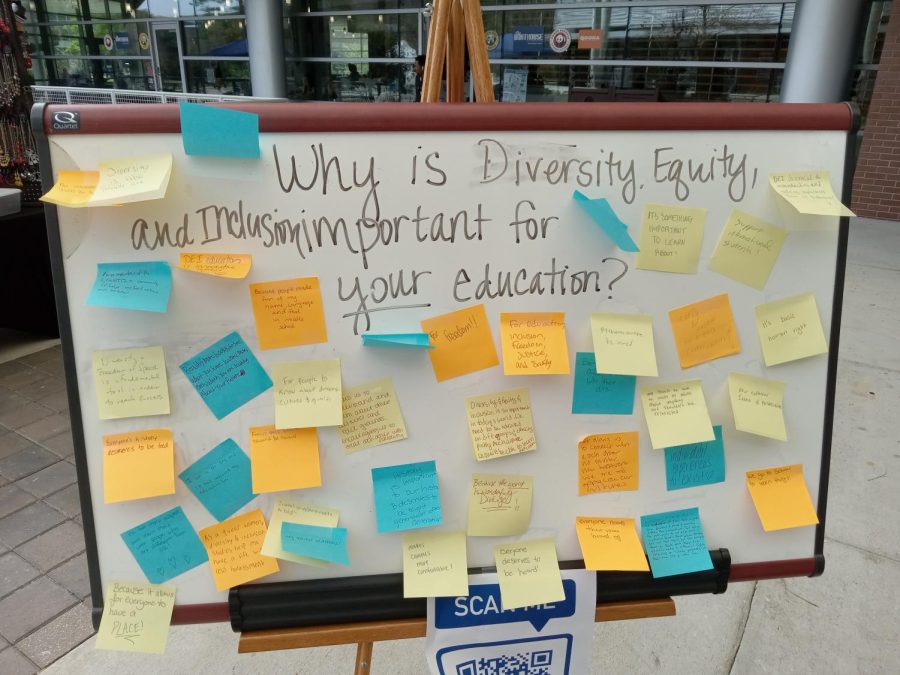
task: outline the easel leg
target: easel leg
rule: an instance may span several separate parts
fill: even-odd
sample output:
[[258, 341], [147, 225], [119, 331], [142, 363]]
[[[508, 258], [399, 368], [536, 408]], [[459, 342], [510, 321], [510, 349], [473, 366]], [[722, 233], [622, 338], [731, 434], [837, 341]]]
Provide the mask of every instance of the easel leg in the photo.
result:
[[373, 649], [373, 642], [360, 642], [357, 646], [357, 654], [354, 675], [369, 675], [371, 671], [371, 661]]

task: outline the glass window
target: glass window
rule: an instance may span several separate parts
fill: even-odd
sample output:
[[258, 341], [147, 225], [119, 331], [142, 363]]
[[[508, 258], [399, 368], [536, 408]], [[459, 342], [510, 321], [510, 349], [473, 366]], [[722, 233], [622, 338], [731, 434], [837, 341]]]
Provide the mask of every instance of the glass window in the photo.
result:
[[80, 0], [45, 0], [36, 5], [36, 12], [39, 21], [66, 21], [75, 19], [79, 21], [82, 17]]
[[249, 61], [241, 61], [191, 60], [184, 63], [187, 80], [187, 88], [190, 93], [201, 93], [247, 96], [251, 96]]
[[416, 14], [386, 14], [346, 15], [342, 14], [328, 17], [298, 17], [291, 20], [292, 30], [287, 52], [290, 56], [311, 57], [356, 58], [414, 58], [418, 52], [418, 26]]
[[120, 59], [112, 60], [71, 58], [73, 59], [55, 59], [48, 61], [47, 66], [49, 84], [56, 86], [150, 90], [154, 89], [151, 62], [147, 60], [132, 60]]
[[285, 15], [301, 15], [308, 12], [324, 12], [348, 10], [377, 10], [416, 9], [423, 8], [426, 2], [431, 0], [285, 0], [284, 5]]
[[84, 25], [84, 30], [87, 35], [93, 34], [93, 43], [88, 38], [88, 44], [95, 44], [96, 51], [87, 53], [104, 56], [150, 56], [150, 44], [149, 27], [147, 23], [139, 22], [132, 23], [97, 23]]
[[371, 63], [367, 64], [290, 62], [287, 69], [288, 97], [295, 100], [348, 101], [412, 102], [415, 97], [415, 75], [411, 64], [395, 64]]
[[[207, 16], [215, 17], [232, 14], [240, 15], [244, 13], [244, 8], [242, 0], [179, 0], [179, 12], [182, 17]], [[258, 2], [262, 0], [254, 0]]]
[[187, 55], [234, 56], [248, 56], [248, 46], [244, 20], [230, 20], [204, 19], [206, 20], [187, 21], [183, 23], [184, 50]]

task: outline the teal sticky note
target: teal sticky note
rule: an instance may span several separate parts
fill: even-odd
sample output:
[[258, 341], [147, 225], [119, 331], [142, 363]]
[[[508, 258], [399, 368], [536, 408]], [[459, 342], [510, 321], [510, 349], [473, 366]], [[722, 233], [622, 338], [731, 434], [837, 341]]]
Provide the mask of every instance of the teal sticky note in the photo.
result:
[[606, 198], [590, 199], [576, 189], [573, 195], [574, 199], [603, 231], [621, 250], [631, 252], [639, 252], [639, 248], [630, 236], [627, 230], [627, 225], [621, 221]]
[[627, 415], [633, 414], [636, 377], [631, 375], [600, 374], [596, 372], [596, 358], [594, 352], [577, 352], [573, 387], [572, 414], [604, 414]]
[[121, 537], [150, 583], [161, 584], [191, 569], [204, 563], [208, 560], [206, 549], [180, 506], [168, 511], [122, 533]]
[[281, 546], [283, 550], [298, 555], [302, 555], [319, 560], [349, 565], [349, 559], [347, 549], [347, 528], [335, 528], [283, 522], [281, 533]]
[[654, 578], [664, 577], [712, 569], [713, 565], [708, 551], [699, 516], [699, 511], [697, 507], [641, 516], [641, 534]]
[[96, 278], [86, 301], [86, 305], [93, 306], [166, 313], [172, 286], [172, 278], [171, 269], [167, 262], [160, 261], [150, 262], [98, 263]]
[[674, 490], [721, 482], [725, 481], [725, 464], [722, 427], [718, 425], [713, 427], [715, 440], [665, 448], [665, 457], [667, 490]]
[[221, 419], [268, 389], [272, 387], [272, 381], [259, 362], [237, 332], [233, 332], [181, 364], [180, 368], [218, 420]]
[[389, 532], [427, 527], [441, 524], [442, 518], [440, 499], [435, 460], [376, 468], [371, 469], [378, 532]]
[[362, 335], [362, 341], [364, 346], [374, 346], [427, 349], [433, 349], [434, 347], [430, 342], [428, 333], [407, 333], [385, 334], [366, 334]]
[[180, 102], [179, 107], [183, 145], [186, 155], [218, 157], [260, 158], [258, 114], [187, 102]]
[[182, 472], [179, 477], [216, 520], [222, 521], [228, 518], [253, 499], [250, 459], [230, 437], [218, 445]]

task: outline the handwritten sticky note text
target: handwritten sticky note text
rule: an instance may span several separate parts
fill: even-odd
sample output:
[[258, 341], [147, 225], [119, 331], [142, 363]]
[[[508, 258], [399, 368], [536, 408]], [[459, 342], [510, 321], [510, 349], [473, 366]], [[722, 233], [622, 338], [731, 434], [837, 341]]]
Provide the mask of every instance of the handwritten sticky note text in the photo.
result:
[[503, 611], [529, 606], [562, 601], [565, 596], [558, 564], [555, 542], [551, 539], [541, 539], [495, 545], [494, 554], [501, 594], [501, 602]]
[[176, 595], [176, 587], [133, 582], [113, 582], [107, 585], [103, 610], [94, 648], [106, 650], [160, 654], [164, 653]]
[[827, 353], [827, 346], [814, 295], [810, 293], [791, 297], [757, 306], [755, 310], [757, 327], [760, 343], [766, 365], [771, 366], [817, 355]]
[[297, 563], [317, 567], [327, 567], [326, 563], [311, 557], [294, 554], [283, 549], [281, 543], [282, 524], [287, 522], [333, 528], [338, 525], [339, 513], [336, 509], [304, 502], [296, 502], [280, 497], [275, 503], [271, 511], [268, 528], [261, 552], [265, 556], [275, 557]]
[[250, 449], [252, 484], [252, 490], [255, 494], [316, 487], [321, 485], [321, 478], [318, 436], [315, 428], [290, 429], [278, 430], [272, 425], [250, 428]]
[[337, 428], [346, 453], [393, 442], [406, 438], [407, 432], [392, 381], [389, 377], [363, 385], [343, 390], [342, 399], [343, 425]]
[[590, 435], [581, 440], [578, 445], [579, 491], [580, 495], [604, 492], [634, 490], [638, 490], [638, 432], [622, 432], [616, 433]]
[[763, 289], [777, 260], [787, 233], [786, 229], [778, 227], [735, 208], [731, 213], [724, 227], [714, 252], [709, 261], [709, 268], [718, 273], [759, 290]]
[[853, 212], [842, 204], [835, 194], [831, 186], [830, 172], [824, 171], [801, 171], [770, 174], [769, 179], [770, 185], [777, 194], [784, 199], [798, 212], [802, 214], [830, 216], [855, 216]]
[[278, 572], [279, 568], [277, 560], [259, 553], [263, 544], [267, 530], [262, 512], [258, 509], [251, 512], [200, 530], [199, 535], [209, 555], [210, 565], [217, 590], [223, 591], [238, 585]]
[[275, 386], [275, 427], [280, 429], [343, 425], [341, 368], [339, 359], [323, 359], [274, 364], [272, 369]]
[[746, 475], [746, 483], [763, 528], [766, 532], [818, 524], [819, 520], [803, 475], [803, 466], [798, 464], [750, 471]]
[[526, 387], [507, 391], [470, 397], [465, 400], [468, 424], [475, 458], [480, 461], [531, 451], [537, 448], [529, 393]]
[[175, 493], [174, 456], [174, 444], [171, 429], [149, 429], [103, 436], [103, 474], [105, 503], [112, 503]]
[[428, 352], [437, 381], [439, 382], [498, 365], [499, 362], [484, 305], [477, 305], [422, 321], [421, 326], [423, 331], [428, 333], [434, 348]]
[[466, 536], [464, 532], [408, 532], [403, 534], [402, 544], [403, 552], [403, 565], [404, 597], [455, 597], [468, 595], [468, 582], [466, 544]]
[[90, 306], [104, 307], [163, 313], [167, 311], [172, 285], [171, 270], [168, 263], [159, 261], [150, 262], [98, 263], [96, 279], [85, 303]]
[[636, 266], [640, 269], [689, 274], [696, 274], [703, 240], [706, 209], [654, 204], [647, 204], [644, 208], [641, 225], [639, 244], [640, 250], [636, 258]]
[[230, 437], [212, 449], [179, 474], [180, 478], [194, 495], [217, 521], [223, 521], [252, 500], [254, 496], [251, 481], [251, 464], [247, 456]]
[[787, 437], [783, 409], [785, 384], [781, 382], [739, 373], [730, 373], [728, 377], [729, 394], [736, 427], [739, 431], [756, 434], [783, 441], [787, 441]]
[[439, 488], [435, 460], [415, 463], [373, 468], [371, 470], [378, 533], [389, 532], [427, 527], [440, 524], [442, 520]]
[[179, 267], [185, 270], [212, 276], [233, 279], [241, 279], [247, 277], [252, 265], [252, 255], [248, 254], [218, 253], [180, 253]]
[[591, 570], [618, 571], [649, 571], [649, 566], [635, 528], [634, 518], [576, 517], [576, 530], [586, 569]]
[[547, 312], [543, 313], [500, 313], [501, 339], [505, 375], [512, 375], [566, 374], [570, 373], [565, 329], [564, 314], [560, 312]]
[[40, 198], [41, 201], [67, 207], [79, 208], [87, 205], [96, 188], [99, 178], [99, 171], [60, 171], [56, 182], [52, 188]]
[[573, 380], [573, 396], [571, 413], [576, 414], [602, 414], [631, 415], [633, 411], [636, 380], [635, 376], [596, 373], [596, 358], [594, 352], [577, 352], [576, 358], [575, 374]]
[[681, 366], [684, 369], [722, 357], [739, 353], [741, 349], [728, 295], [722, 294], [683, 307], [671, 310], [669, 316]]
[[474, 473], [472, 477], [469, 496], [467, 532], [468, 536], [504, 536], [520, 534], [527, 530], [530, 522], [533, 493], [533, 476]]
[[725, 464], [722, 428], [719, 424], [713, 427], [715, 438], [712, 440], [665, 448], [666, 484], [669, 491], [721, 482], [725, 481]]
[[111, 419], [170, 414], [170, 406], [165, 361], [162, 347], [153, 347], [99, 351], [93, 353], [92, 357], [94, 378], [100, 419]]
[[125, 158], [100, 162], [98, 169], [100, 175], [96, 188], [87, 203], [88, 206], [105, 206], [159, 199], [165, 196], [171, 173], [173, 158], [170, 152], [145, 156]]
[[693, 380], [684, 382], [656, 385], [649, 385], [641, 388], [641, 398], [645, 420], [650, 434], [652, 447], [655, 449], [713, 440], [714, 434], [700, 380]]
[[708, 551], [697, 507], [641, 516], [641, 530], [653, 577], [657, 578], [711, 569], [713, 565]]
[[591, 318], [591, 326], [597, 373], [642, 376], [654, 376], [658, 375], [653, 334], [652, 316], [646, 315], [638, 315], [607, 313], [592, 313]]
[[281, 527], [281, 546], [286, 552], [323, 561], [345, 565], [349, 565], [349, 558], [347, 548], [347, 528], [327, 527], [294, 523], [287, 521], [283, 521]]
[[121, 537], [139, 565], [144, 574], [151, 583], [163, 583], [207, 561], [207, 554], [193, 527], [179, 505], [122, 533]]
[[328, 342], [324, 314], [324, 310], [318, 276], [249, 284], [252, 307], [261, 350], [265, 350], [310, 344]]

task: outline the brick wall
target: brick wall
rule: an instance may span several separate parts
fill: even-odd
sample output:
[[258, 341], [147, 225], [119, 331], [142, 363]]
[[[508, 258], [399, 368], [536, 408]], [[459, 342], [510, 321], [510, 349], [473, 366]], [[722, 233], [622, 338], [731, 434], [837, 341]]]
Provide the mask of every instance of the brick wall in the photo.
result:
[[900, 11], [892, 11], [881, 56], [879, 69], [871, 101], [860, 153], [853, 181], [852, 209], [858, 216], [900, 220]]

